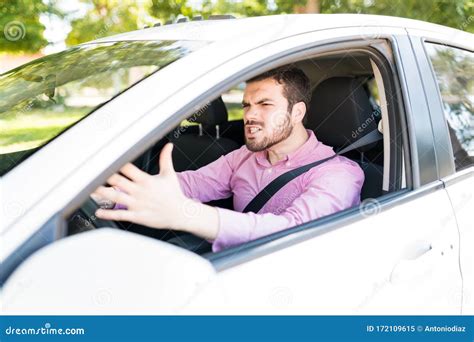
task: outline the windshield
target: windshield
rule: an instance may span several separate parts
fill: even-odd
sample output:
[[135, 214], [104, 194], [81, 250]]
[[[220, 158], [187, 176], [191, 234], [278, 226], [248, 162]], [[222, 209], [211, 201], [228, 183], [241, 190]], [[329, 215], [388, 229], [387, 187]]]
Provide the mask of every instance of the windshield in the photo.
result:
[[202, 46], [206, 42], [186, 41], [124, 41], [120, 42], [81, 45], [62, 52], [44, 57], [0, 75], [0, 176], [5, 174], [43, 146], [80, 120], [111, 99], [148, 76]]

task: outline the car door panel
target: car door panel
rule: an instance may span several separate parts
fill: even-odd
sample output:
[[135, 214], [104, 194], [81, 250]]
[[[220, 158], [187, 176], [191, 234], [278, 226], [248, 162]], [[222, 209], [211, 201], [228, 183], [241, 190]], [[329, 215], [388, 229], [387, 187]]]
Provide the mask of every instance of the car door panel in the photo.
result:
[[[437, 212], [451, 218], [453, 214], [446, 191], [439, 184], [412, 198], [388, 207], [390, 203], [382, 203], [374, 214], [314, 237], [233, 267], [218, 272], [213, 288], [220, 288], [225, 295], [225, 301], [214, 301], [212, 291], [203, 291], [190, 304], [186, 312], [266, 314], [276, 313], [329, 314], [459, 314], [461, 305], [461, 281], [457, 265], [458, 237], [455, 223], [449, 220], [441, 221], [431, 212]], [[325, 227], [314, 228], [314, 232]]]
[[444, 178], [444, 181], [455, 213], [455, 217], [447, 217], [446, 219], [457, 223], [459, 229], [460, 239], [460, 268], [462, 273], [463, 285], [463, 301], [462, 314], [474, 315], [474, 250], [473, 246], [474, 238], [474, 225], [472, 215], [474, 204], [474, 166], [452, 176]]

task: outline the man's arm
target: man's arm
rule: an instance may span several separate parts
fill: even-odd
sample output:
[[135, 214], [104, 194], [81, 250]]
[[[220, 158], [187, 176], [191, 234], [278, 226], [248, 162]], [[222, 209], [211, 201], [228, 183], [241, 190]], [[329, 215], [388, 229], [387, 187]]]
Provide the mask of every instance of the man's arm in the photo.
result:
[[[205, 205], [187, 197], [182, 191], [177, 174], [174, 170], [171, 156], [173, 145], [168, 143], [162, 150], [160, 156], [160, 174], [153, 177], [130, 163], [122, 167], [119, 172], [113, 175], [106, 181], [111, 187], [100, 187], [95, 191], [102, 199], [120, 203], [125, 206], [128, 210], [97, 209], [96, 216], [101, 219], [132, 222], [159, 229], [163, 228], [187, 231], [194, 233], [208, 240], [213, 240], [217, 236], [218, 224], [217, 210], [213, 207]], [[118, 192], [115, 187], [121, 189]]]
[[212, 250], [216, 251], [252, 240], [350, 207], [359, 203], [360, 191], [364, 178], [362, 170], [357, 166], [350, 167], [339, 165], [325, 168], [311, 184], [308, 190], [295, 199], [280, 215], [268, 214], [241, 213], [220, 208], [216, 208], [200, 203], [185, 196], [180, 186], [177, 175], [173, 168], [171, 157], [172, 145], [167, 143], [160, 156], [160, 174], [152, 177], [131, 164], [127, 164], [120, 170], [123, 175], [116, 174], [109, 178], [108, 183], [113, 186], [118, 186], [126, 192], [119, 192], [109, 188], [100, 188], [100, 195], [109, 200], [125, 204], [129, 210], [114, 210], [100, 209], [95, 213], [100, 219], [123, 220], [141, 224], [155, 228], [170, 228], [188, 232], [214, 242]]
[[213, 162], [194, 171], [185, 171], [177, 173], [177, 174], [181, 188], [185, 195], [190, 198], [196, 199], [201, 202], [207, 202], [215, 200], [227, 198], [232, 195], [230, 184], [230, 180], [233, 173], [232, 166], [232, 161], [235, 151], [222, 156]]
[[313, 181], [308, 189], [298, 197], [289, 199], [292, 203], [279, 214], [267, 213], [263, 214], [247, 213], [241, 213], [221, 208], [217, 208], [219, 219], [218, 233], [213, 244], [213, 251], [217, 251], [262, 237], [321, 217], [326, 216], [351, 207], [360, 203], [360, 193], [364, 178], [363, 171], [357, 166], [347, 169], [339, 165], [328, 167]]
[[[232, 195], [230, 184], [230, 180], [233, 173], [232, 166], [235, 151], [222, 156], [213, 162], [194, 171], [185, 171], [176, 173], [182, 192], [189, 198], [195, 199], [201, 202], [207, 202], [215, 200], [227, 198]], [[113, 202], [102, 197], [101, 193], [105, 190], [102, 185], [90, 195], [102, 208], [127, 209], [127, 206], [120, 202]], [[121, 191], [118, 185], [115, 190]], [[159, 174], [154, 177], [159, 177]]]

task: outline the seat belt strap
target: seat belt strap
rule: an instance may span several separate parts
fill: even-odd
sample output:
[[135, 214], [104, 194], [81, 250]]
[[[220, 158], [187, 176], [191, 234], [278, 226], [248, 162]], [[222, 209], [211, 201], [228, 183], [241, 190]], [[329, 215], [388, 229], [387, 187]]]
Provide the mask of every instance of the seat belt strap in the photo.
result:
[[336, 153], [332, 156], [310, 163], [289, 171], [279, 176], [272, 181], [251, 200], [244, 209], [243, 213], [251, 212], [258, 213], [269, 200], [285, 185], [300, 175], [317, 166], [340, 155], [381, 140], [383, 136], [378, 130], [374, 130]]

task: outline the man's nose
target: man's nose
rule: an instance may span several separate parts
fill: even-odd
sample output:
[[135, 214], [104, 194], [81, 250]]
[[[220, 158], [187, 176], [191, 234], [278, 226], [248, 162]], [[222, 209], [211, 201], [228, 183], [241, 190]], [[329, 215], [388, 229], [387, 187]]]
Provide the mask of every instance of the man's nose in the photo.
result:
[[249, 107], [244, 113], [244, 122], [251, 121], [258, 121], [259, 117], [258, 111], [257, 111], [255, 107]]

